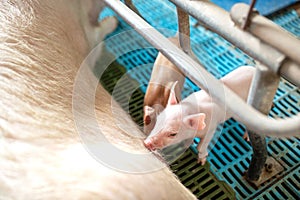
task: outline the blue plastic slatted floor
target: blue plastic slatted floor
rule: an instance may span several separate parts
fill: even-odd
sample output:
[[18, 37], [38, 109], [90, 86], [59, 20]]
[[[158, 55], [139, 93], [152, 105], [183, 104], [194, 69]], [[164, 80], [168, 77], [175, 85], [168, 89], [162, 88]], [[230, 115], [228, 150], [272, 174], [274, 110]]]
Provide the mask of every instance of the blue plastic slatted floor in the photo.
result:
[[[208, 159], [211, 164], [211, 170], [219, 180], [224, 180], [235, 190], [237, 199], [280, 199], [300, 199], [300, 138], [294, 138], [283, 140], [268, 138], [268, 154], [274, 158], [286, 169], [279, 180], [274, 180], [262, 186], [257, 190], [248, 184], [243, 178], [243, 174], [248, 168], [252, 152], [250, 144], [243, 140], [242, 136], [245, 130], [244, 127], [233, 119], [231, 119], [224, 123], [222, 131], [220, 127], [216, 132], [216, 138], [219, 138], [213, 146]], [[132, 28], [119, 18], [120, 24], [118, 28], [110, 37], [106, 44], [108, 50], [115, 54], [118, 62], [122, 65], [126, 67], [129, 75], [140, 83], [141, 90], [145, 92], [151, 74], [152, 66], [158, 51], [155, 49], [137, 33], [132, 31], [124, 32]], [[249, 65], [253, 64], [253, 60], [232, 45], [216, 34], [206, 30], [202, 27], [191, 27], [191, 33], [192, 49], [206, 69], [210, 72], [218, 79], [241, 65]], [[165, 36], [170, 37], [176, 34], [177, 24], [176, 10], [173, 4], [162, 0], [155, 0], [149, 1], [135, 0], [134, 3], [145, 19], [153, 26], [161, 31]], [[275, 106], [269, 115], [275, 118], [293, 115], [300, 112], [300, 93], [298, 89], [286, 81], [282, 80], [278, 90], [274, 99]], [[281, 14], [277, 14], [269, 17], [275, 22], [300, 38], [300, 19], [295, 10], [288, 10]], [[188, 96], [191, 92], [199, 90], [191, 81], [187, 80], [184, 86], [183, 97]], [[108, 8], [102, 15], [102, 17], [114, 14]], [[191, 25], [195, 24], [197, 20], [191, 19]], [[144, 45], [151, 48], [143, 49]], [[128, 52], [123, 54], [119, 52]], [[195, 140], [195, 146], [198, 140]]]

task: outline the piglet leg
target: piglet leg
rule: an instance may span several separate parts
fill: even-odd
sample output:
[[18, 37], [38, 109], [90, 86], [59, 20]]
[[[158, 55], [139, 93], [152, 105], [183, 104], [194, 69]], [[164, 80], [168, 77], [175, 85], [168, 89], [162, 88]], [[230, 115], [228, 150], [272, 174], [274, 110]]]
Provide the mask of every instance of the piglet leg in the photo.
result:
[[209, 141], [205, 140], [205, 137], [201, 138], [200, 137], [200, 141], [198, 145], [197, 144], [198, 156], [198, 160], [197, 162], [201, 164], [203, 166], [206, 162], [208, 154], [207, 148], [209, 143]]
[[200, 137], [200, 142], [197, 147], [198, 153], [198, 163], [199, 163], [203, 166], [206, 162], [208, 154], [208, 146], [210, 143], [214, 135], [217, 125], [217, 124], [212, 123], [208, 121], [208, 122], [205, 123], [210, 125], [206, 126], [208, 127], [207, 133], [204, 129], [204, 132], [206, 132], [206, 134], [204, 136]]
[[85, 9], [88, 14], [88, 18], [90, 23], [87, 23], [83, 24], [86, 34], [87, 32], [87, 37], [91, 47], [92, 47], [96, 44], [102, 42], [106, 35], [114, 31], [118, 25], [118, 21], [116, 17], [112, 16], [106, 18], [100, 21], [99, 20], [99, 15], [105, 6], [105, 5], [102, 1], [96, 0], [92, 0], [90, 5], [86, 4], [86, 2], [82, 3], [81, 7], [84, 11]]
[[244, 137], [242, 138], [248, 142], [250, 141], [248, 133], [248, 131], [245, 131], [243, 136]]
[[207, 158], [208, 154], [207, 150], [206, 153], [201, 152], [203, 153], [198, 153], [198, 161], [197, 162], [203, 166], [204, 165], [205, 165]]

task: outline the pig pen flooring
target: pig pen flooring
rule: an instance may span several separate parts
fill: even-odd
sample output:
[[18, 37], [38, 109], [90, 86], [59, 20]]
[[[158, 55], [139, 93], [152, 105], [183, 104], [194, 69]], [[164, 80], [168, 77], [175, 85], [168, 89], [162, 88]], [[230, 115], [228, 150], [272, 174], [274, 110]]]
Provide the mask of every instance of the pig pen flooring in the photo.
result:
[[[249, 184], [243, 176], [249, 165], [252, 153], [250, 144], [243, 140], [244, 126], [231, 118], [218, 128], [215, 135], [215, 143], [208, 157], [208, 162], [204, 167], [198, 166], [195, 146], [199, 142], [196, 138], [193, 145], [177, 160], [171, 166], [184, 185], [188, 188], [200, 199], [300, 199], [300, 141], [299, 137], [288, 139], [267, 138], [268, 150], [268, 155], [274, 158], [285, 170], [257, 188]], [[158, 51], [153, 47], [120, 18], [120, 22], [116, 31], [107, 37], [105, 56], [109, 55], [115, 57], [115, 61], [101, 74], [101, 84], [108, 90], [124, 109], [128, 111], [134, 121], [138, 124], [142, 125], [142, 108], [144, 96], [151, 73], [152, 67]], [[191, 44], [194, 52], [204, 67], [218, 79], [241, 65], [250, 65], [254, 63], [253, 59], [248, 56], [218, 35], [207, 30], [200, 26], [194, 27], [197, 21], [191, 17]], [[173, 4], [160, 0], [147, 1], [135, 0], [134, 3], [145, 19], [167, 37], [175, 35], [177, 28], [176, 10]], [[296, 115], [300, 110], [300, 91], [292, 84], [282, 79], [274, 99], [274, 106], [269, 115], [275, 118]], [[272, 20], [299, 38], [300, 34], [300, 19], [295, 9], [286, 9], [268, 16]], [[183, 98], [200, 89], [187, 79], [182, 94]], [[100, 17], [104, 17], [108, 15], [116, 15], [107, 8]], [[120, 92], [114, 93], [117, 85]]]

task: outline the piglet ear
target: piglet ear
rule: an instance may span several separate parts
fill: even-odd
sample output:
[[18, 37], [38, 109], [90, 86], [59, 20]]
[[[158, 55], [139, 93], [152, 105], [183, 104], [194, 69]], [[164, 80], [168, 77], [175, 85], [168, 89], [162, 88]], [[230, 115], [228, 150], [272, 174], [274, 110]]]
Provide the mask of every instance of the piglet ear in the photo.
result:
[[145, 125], [149, 125], [151, 122], [151, 120], [155, 114], [155, 109], [152, 107], [146, 105], [145, 107], [144, 105], [144, 121]]
[[183, 124], [190, 128], [190, 129], [199, 130], [197, 131], [203, 130], [206, 126], [205, 121], [205, 117], [206, 117], [205, 113], [198, 113], [200, 114], [195, 114], [187, 116], [183, 118]]
[[178, 82], [177, 80], [176, 82], [174, 82], [171, 88], [169, 97], [168, 101], [167, 106], [172, 105], [178, 104], [178, 103], [175, 92], [175, 88]]

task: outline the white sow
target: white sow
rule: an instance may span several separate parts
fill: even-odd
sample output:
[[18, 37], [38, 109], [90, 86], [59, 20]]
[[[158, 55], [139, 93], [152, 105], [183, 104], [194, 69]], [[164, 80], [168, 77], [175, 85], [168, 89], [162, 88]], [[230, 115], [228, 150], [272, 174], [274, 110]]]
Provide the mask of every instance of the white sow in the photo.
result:
[[[145, 174], [132, 174], [120, 172], [110, 168], [103, 163], [98, 162], [88, 154], [82, 144], [75, 128], [72, 111], [72, 93], [75, 77], [80, 65], [91, 49], [117, 26], [116, 18], [109, 18], [98, 24], [96, 18], [104, 4], [100, 1], [92, 0], [2, 0], [0, 4], [0, 167], [0, 200], [43, 199], [150, 199], [196, 199], [193, 195], [182, 185], [168, 168]], [[99, 85], [96, 95], [95, 113], [102, 131], [109, 141], [122, 149], [130, 151], [146, 151], [141, 140], [128, 135], [115, 125], [110, 106], [110, 95]], [[153, 160], [142, 163], [129, 163], [132, 167], [141, 169], [150, 164]], [[92, 141], [97, 133], [95, 128], [95, 132], [84, 132]], [[131, 121], [127, 119], [132, 125], [132, 132], [138, 131]], [[128, 116], [123, 112], [118, 113], [126, 120]], [[121, 159], [116, 155], [112, 155], [107, 150], [106, 154]], [[105, 143], [100, 141], [98, 145], [105, 147]], [[85, 124], [89, 126], [89, 120]]]

